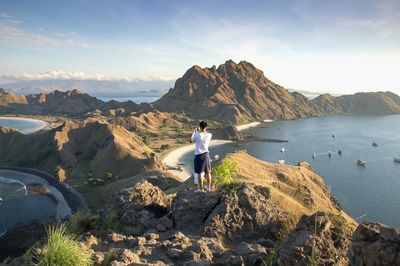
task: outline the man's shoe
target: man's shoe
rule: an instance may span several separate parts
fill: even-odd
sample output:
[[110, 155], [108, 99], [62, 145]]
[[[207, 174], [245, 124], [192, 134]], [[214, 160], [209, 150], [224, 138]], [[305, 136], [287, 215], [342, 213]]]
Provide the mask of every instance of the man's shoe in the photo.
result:
[[198, 189], [194, 191], [194, 193], [198, 193], [205, 192], [201, 189]]

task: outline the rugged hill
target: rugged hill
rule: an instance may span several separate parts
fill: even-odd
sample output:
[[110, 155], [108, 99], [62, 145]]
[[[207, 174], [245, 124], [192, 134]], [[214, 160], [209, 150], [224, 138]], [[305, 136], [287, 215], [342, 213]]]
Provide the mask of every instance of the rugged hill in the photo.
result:
[[8, 114], [12, 113], [21, 114], [66, 114], [70, 115], [83, 114], [88, 112], [92, 112], [97, 110], [106, 111], [110, 109], [122, 109], [123, 113], [135, 111], [139, 106], [131, 101], [121, 103], [116, 101], [103, 102], [95, 97], [91, 96], [76, 89], [64, 92], [56, 90], [47, 94], [43, 93], [37, 94], [32, 94], [27, 96], [21, 95], [16, 95], [12, 93], [7, 93], [2, 89], [0, 92], [0, 113], [4, 113]]
[[321, 110], [304, 96], [296, 92], [290, 92], [279, 85], [267, 79], [264, 75], [262, 71], [256, 68], [250, 63], [242, 61], [238, 64], [230, 60], [216, 68], [214, 65], [212, 68], [201, 68], [197, 66], [192, 67], [180, 78], [176, 82], [174, 88], [169, 91], [166, 95], [154, 103], [154, 107], [162, 111], [175, 112], [184, 112], [196, 118], [206, 118], [215, 120], [228, 121], [235, 123], [241, 123], [251, 121], [269, 119], [292, 119], [304, 117], [314, 116], [322, 114]]
[[313, 103], [321, 108], [324, 112], [329, 114], [338, 113], [369, 114], [385, 114], [400, 113], [400, 97], [394, 93], [388, 92], [370, 92], [364, 93], [357, 93], [353, 95], [345, 95], [337, 97], [327, 94], [323, 94], [312, 100]]
[[76, 182], [86, 182], [91, 177], [96, 179], [105, 177], [107, 172], [115, 176], [123, 177], [132, 176], [147, 170], [159, 169], [160, 165], [159, 161], [155, 154], [143, 143], [142, 138], [122, 127], [89, 120], [84, 122], [68, 121], [56, 128], [33, 135], [24, 135], [12, 129], [0, 128], [0, 164], [37, 168], [53, 173], [56, 168], [60, 179], [66, 178]]

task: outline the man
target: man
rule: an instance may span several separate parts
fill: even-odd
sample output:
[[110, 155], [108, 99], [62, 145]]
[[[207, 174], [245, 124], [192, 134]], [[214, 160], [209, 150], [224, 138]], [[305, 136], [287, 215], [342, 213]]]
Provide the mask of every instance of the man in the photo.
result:
[[213, 134], [207, 132], [207, 122], [201, 121], [199, 124], [199, 128], [195, 128], [193, 133], [191, 137], [191, 141], [195, 143], [195, 147], [194, 170], [194, 182], [195, 186], [199, 184], [199, 188], [194, 192], [204, 192], [203, 181], [204, 174], [205, 176], [207, 183], [205, 189], [210, 192], [211, 188], [211, 166], [210, 161], [209, 152], [208, 148]]

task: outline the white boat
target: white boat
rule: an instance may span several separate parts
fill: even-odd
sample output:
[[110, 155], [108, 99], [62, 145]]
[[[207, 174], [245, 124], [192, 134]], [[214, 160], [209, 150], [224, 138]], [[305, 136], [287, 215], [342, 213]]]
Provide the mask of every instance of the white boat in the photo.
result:
[[394, 162], [400, 163], [400, 156], [395, 156], [394, 158]]
[[358, 159], [360, 160], [357, 160], [357, 164], [361, 166], [364, 166], [368, 163], [366, 161], [362, 160]]
[[312, 158], [316, 158], [317, 157], [317, 153], [315, 151], [312, 156]]
[[330, 150], [328, 153], [328, 157], [331, 158], [332, 156], [332, 152]]
[[284, 147], [282, 147], [281, 150], [281, 152], [285, 152], [286, 151]]

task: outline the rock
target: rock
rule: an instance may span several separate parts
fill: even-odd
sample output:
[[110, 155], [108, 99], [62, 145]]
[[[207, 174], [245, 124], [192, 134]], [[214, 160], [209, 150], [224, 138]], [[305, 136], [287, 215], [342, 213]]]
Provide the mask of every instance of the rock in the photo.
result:
[[212, 134], [214, 139], [220, 139], [227, 140], [238, 141], [243, 139], [243, 136], [241, 132], [234, 126], [225, 126], [227, 127], [218, 128], [211, 131]]
[[161, 217], [158, 221], [158, 223], [162, 225], [167, 229], [172, 229], [173, 227], [173, 221], [169, 218], [166, 216]]
[[120, 234], [114, 233], [112, 233], [108, 235], [107, 238], [108, 241], [113, 243], [116, 242], [121, 242], [125, 240], [126, 238], [126, 236]]
[[235, 254], [239, 256], [243, 261], [245, 265], [257, 265], [263, 262], [262, 261], [262, 260], [268, 253], [267, 249], [258, 244], [250, 244], [245, 242], [241, 242], [240, 244], [236, 246], [235, 250]]
[[239, 188], [237, 192], [224, 197], [222, 201], [209, 215], [204, 224], [204, 231], [207, 235], [214, 236], [222, 236], [224, 240], [236, 242], [255, 240], [261, 237], [277, 240], [281, 230], [289, 219], [289, 215], [274, 204], [271, 200], [270, 192], [269, 188], [260, 186], [250, 183], [246, 183]]
[[165, 232], [167, 229], [164, 225], [160, 224], [158, 224], [157, 223], [156, 228], [159, 232]]
[[330, 216], [323, 212], [317, 212], [310, 216], [303, 216], [298, 223], [296, 227], [286, 238], [279, 252], [278, 264], [282, 266], [297, 265], [310, 265], [310, 258], [315, 264], [313, 265], [347, 265], [347, 257], [346, 255], [347, 249], [350, 243], [350, 237], [345, 235], [345, 227], [346, 225], [343, 220], [342, 222], [335, 221], [335, 225], [331, 220]]
[[156, 226], [159, 222], [159, 218], [164, 216], [170, 211], [171, 199], [157, 187], [146, 181], [139, 182], [134, 187], [122, 190], [114, 197], [114, 205], [109, 208], [109, 213], [113, 210], [117, 210], [120, 222], [130, 228], [129, 233], [133, 235], [140, 235], [149, 229], [156, 228]]
[[178, 229], [197, 229], [201, 227], [204, 223], [208, 216], [219, 203], [221, 199], [221, 194], [213, 192], [209, 193], [195, 193], [192, 191], [179, 191], [172, 202], [172, 216], [175, 224]]
[[202, 237], [193, 244], [190, 248], [190, 250], [197, 254], [199, 254], [201, 260], [208, 262], [208, 263], [213, 261], [214, 257], [218, 257], [222, 255], [223, 254], [225, 250], [222, 244], [219, 239], [216, 238]]
[[348, 253], [349, 259], [349, 265], [359, 266], [364, 265], [400, 265], [400, 229], [390, 228], [378, 223], [367, 222], [359, 225], [353, 235], [352, 239], [353, 241]]
[[134, 253], [133, 253], [128, 249], [118, 249], [116, 253], [116, 260], [115, 260], [110, 264], [113, 265], [117, 266], [122, 265], [130, 265], [134, 263], [140, 263], [140, 259], [138, 255]]
[[94, 252], [92, 255], [92, 259], [95, 264], [97, 265], [101, 265], [103, 262], [105, 258], [105, 255], [101, 252]]
[[137, 245], [139, 246], [143, 246], [146, 242], [146, 238], [142, 237], [137, 237], [136, 240]]
[[176, 248], [168, 248], [167, 253], [168, 256], [172, 259], [176, 259], [182, 256], [183, 252], [183, 251]]

